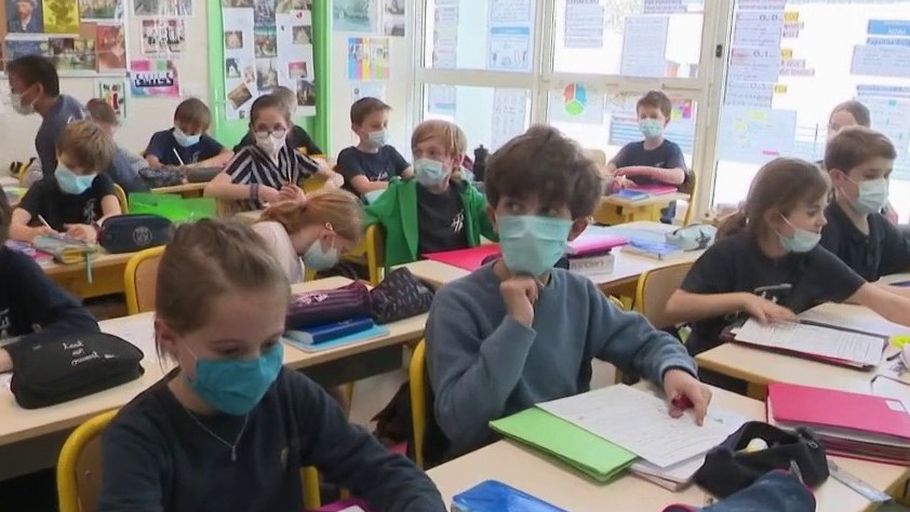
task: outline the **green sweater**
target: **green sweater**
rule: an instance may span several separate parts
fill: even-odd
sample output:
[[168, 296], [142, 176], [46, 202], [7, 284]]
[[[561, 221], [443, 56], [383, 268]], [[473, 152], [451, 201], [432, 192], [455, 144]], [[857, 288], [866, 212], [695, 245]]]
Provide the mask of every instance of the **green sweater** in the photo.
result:
[[[407, 180], [393, 179], [384, 193], [372, 204], [366, 207], [366, 225], [381, 224], [385, 231], [385, 267], [412, 262], [418, 260], [419, 230], [417, 212], [417, 180]], [[464, 209], [464, 222], [468, 244], [472, 247], [480, 245], [482, 236], [492, 240], [499, 240], [486, 211], [487, 203], [484, 195], [468, 182], [454, 183], [450, 186], [458, 187], [459, 193]]]

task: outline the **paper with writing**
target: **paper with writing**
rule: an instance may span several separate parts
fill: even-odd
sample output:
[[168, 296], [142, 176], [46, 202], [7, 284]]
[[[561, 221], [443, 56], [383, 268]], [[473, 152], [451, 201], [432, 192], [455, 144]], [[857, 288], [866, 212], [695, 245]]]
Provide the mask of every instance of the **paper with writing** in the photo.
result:
[[751, 318], [738, 332], [735, 339], [749, 344], [800, 352], [826, 358], [836, 359], [868, 366], [880, 364], [885, 340], [880, 337], [812, 325], [792, 323], [763, 325]]

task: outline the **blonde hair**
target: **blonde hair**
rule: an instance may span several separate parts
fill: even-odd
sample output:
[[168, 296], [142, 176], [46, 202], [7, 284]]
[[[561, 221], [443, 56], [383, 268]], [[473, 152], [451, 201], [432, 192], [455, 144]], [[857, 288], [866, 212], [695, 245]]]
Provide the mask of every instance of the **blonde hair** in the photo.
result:
[[169, 328], [181, 335], [203, 327], [211, 317], [213, 304], [217, 298], [231, 292], [246, 292], [272, 289], [290, 298], [289, 281], [280, 265], [266, 249], [263, 240], [249, 227], [234, 221], [204, 219], [194, 223], [182, 224], [165, 250], [158, 268], [155, 308], [157, 317], [163, 320]]
[[116, 149], [112, 140], [99, 125], [92, 121], [83, 120], [69, 123], [64, 129], [57, 142], [57, 150], [59, 154], [64, 154], [78, 166], [89, 172], [103, 172], [110, 168]]
[[417, 145], [431, 139], [436, 139], [440, 141], [447, 154], [457, 158], [458, 165], [453, 169], [451, 179], [457, 181], [462, 180], [461, 164], [466, 153], [468, 145], [466, 135], [460, 127], [453, 123], [448, 121], [436, 119], [432, 119], [421, 122], [412, 133], [411, 142], [412, 149], [417, 147]]
[[289, 233], [295, 233], [309, 225], [316, 224], [321, 225], [330, 224], [333, 230], [340, 236], [356, 245], [360, 239], [362, 231], [362, 213], [363, 209], [361, 201], [351, 193], [343, 190], [328, 190], [309, 195], [302, 204], [293, 201], [279, 203], [265, 210], [259, 221], [273, 221], [282, 224]]

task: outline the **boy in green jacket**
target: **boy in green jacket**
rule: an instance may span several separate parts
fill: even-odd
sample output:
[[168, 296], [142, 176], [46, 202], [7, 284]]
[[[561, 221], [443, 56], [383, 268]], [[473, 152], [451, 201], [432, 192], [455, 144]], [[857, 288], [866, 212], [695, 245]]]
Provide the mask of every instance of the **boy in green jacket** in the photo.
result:
[[473, 247], [481, 244], [481, 236], [494, 240], [498, 239], [486, 211], [487, 203], [484, 196], [468, 180], [463, 180], [460, 171], [467, 146], [466, 136], [458, 126], [450, 122], [439, 120], [429, 120], [422, 123], [415, 129], [411, 141], [414, 163], [415, 178], [411, 180], [394, 179], [382, 195], [366, 208], [366, 225], [381, 224], [385, 231], [385, 266], [392, 266], [416, 261], [422, 254]]

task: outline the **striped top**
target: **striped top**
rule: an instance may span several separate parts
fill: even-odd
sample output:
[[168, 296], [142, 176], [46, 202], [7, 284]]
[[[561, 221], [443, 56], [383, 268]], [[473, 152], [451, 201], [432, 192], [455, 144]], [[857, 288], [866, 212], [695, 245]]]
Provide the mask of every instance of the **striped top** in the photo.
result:
[[[310, 158], [292, 149], [287, 144], [280, 149], [276, 163], [257, 146], [253, 145], [242, 148], [229, 163], [225, 171], [231, 178], [233, 183], [249, 185], [256, 184], [269, 186], [279, 190], [286, 184], [298, 184], [303, 180], [315, 174], [319, 168], [317, 163]], [[258, 200], [249, 202], [252, 209], [259, 209], [264, 206]]]

